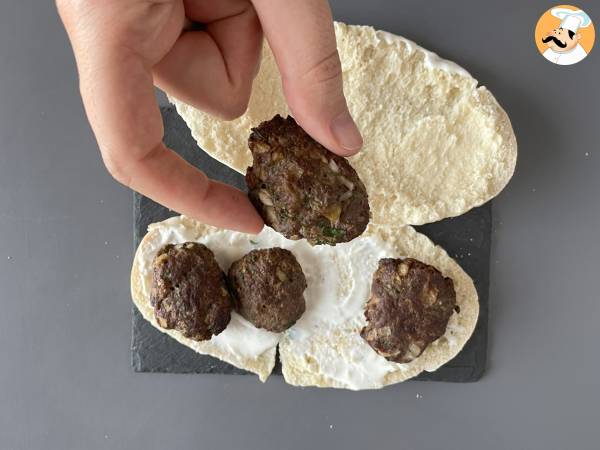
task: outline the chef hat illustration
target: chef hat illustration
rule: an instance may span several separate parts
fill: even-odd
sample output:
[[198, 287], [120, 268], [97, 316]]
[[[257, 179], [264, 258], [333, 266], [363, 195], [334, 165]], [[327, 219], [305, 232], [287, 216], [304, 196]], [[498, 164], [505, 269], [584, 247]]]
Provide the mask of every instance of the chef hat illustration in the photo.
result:
[[551, 10], [551, 14], [555, 17], [559, 18], [561, 21], [560, 27], [564, 29], [569, 30], [575, 33], [577, 32], [579, 28], [585, 28], [591, 24], [591, 19], [584, 11], [580, 10], [576, 10], [576, 11], [565, 8], [555, 8]]

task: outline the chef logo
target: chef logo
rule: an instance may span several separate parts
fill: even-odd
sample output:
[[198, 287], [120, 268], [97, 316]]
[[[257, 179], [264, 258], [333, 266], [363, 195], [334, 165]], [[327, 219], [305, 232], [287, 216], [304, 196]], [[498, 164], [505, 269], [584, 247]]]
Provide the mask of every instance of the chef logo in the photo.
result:
[[535, 32], [535, 39], [538, 50], [550, 62], [560, 65], [570, 65], [578, 63], [586, 57], [593, 48], [595, 37], [595, 29], [590, 17], [582, 10], [576, 7], [567, 5], [560, 5], [546, 11], [538, 21]]

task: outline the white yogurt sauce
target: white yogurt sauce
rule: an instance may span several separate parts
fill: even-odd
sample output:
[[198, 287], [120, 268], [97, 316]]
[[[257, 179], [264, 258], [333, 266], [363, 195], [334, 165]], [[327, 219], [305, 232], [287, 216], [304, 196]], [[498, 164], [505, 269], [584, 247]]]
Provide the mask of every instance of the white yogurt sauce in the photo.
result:
[[305, 295], [307, 306], [306, 312], [289, 331], [296, 339], [302, 339], [326, 327], [336, 328], [349, 320], [360, 320], [364, 306], [370, 295], [371, 279], [380, 259], [392, 256], [392, 249], [380, 239], [375, 237], [360, 237], [348, 243], [340, 244], [334, 247], [324, 246], [311, 247], [303, 241], [293, 251], [302, 266], [307, 279], [308, 286]]

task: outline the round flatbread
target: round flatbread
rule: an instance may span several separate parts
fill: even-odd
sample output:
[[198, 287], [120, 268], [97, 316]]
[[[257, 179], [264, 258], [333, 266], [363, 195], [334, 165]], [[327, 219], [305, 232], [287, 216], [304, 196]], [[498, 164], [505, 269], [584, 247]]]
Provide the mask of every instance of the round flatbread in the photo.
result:
[[[303, 325], [313, 330], [309, 335], [295, 332], [294, 326], [284, 334], [279, 344], [280, 355], [285, 380], [292, 385], [342, 388], [354, 390], [374, 389], [410, 379], [425, 371], [432, 372], [455, 357], [464, 346], [474, 331], [479, 314], [478, 295], [472, 280], [456, 262], [440, 247], [435, 245], [426, 237], [408, 225], [392, 231], [381, 226], [371, 225], [367, 230], [366, 236], [375, 236], [390, 246], [389, 257], [409, 257], [433, 266], [445, 276], [453, 280], [459, 312], [451, 316], [444, 335], [427, 347], [419, 357], [407, 364], [394, 363], [377, 354], [359, 334], [366, 323], [362, 310], [341, 323], [333, 325], [313, 317], [311, 326], [302, 323], [302, 317], [296, 327]], [[370, 279], [377, 266], [378, 259], [371, 259], [365, 254], [359, 271], [346, 273], [341, 282], [353, 286], [355, 278], [366, 272]]]

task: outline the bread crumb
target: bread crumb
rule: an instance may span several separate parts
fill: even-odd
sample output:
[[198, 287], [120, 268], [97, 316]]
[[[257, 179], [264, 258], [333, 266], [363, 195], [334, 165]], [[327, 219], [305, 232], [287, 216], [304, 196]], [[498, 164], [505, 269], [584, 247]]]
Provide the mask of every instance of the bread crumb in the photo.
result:
[[11, 260], [12, 258], [12, 256], [7, 256], [7, 260]]
[[419, 393], [417, 393], [416, 396], [417, 399], [422, 399], [423, 397], [423, 395]]
[[586, 157], [589, 156], [589, 152], [585, 152], [585, 155]]
[[108, 245], [109, 243], [109, 241], [105, 241], [104, 244], [104, 245]]
[[330, 430], [334, 429], [333, 428], [333, 424], [330, 424], [329, 427]]

